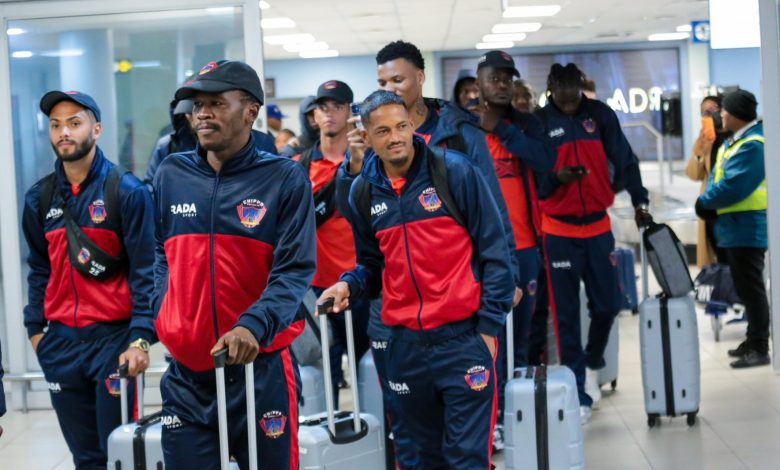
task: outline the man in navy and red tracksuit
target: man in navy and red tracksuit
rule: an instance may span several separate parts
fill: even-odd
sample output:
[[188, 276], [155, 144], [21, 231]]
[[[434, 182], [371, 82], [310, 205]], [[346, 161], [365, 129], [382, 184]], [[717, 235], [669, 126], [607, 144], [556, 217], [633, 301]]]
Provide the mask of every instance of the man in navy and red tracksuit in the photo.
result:
[[193, 117], [199, 142], [195, 150], [165, 158], [153, 182], [156, 199], [155, 324], [161, 341], [174, 357], [161, 383], [164, 423], [162, 442], [166, 469], [219, 468], [219, 442], [215, 376], [212, 354], [227, 347], [229, 366], [225, 369], [230, 450], [244, 469], [247, 463], [245, 376], [242, 365], [254, 361], [257, 420], [257, 445], [260, 463], [272, 469], [297, 469], [299, 452], [297, 439], [299, 379], [288, 345], [303, 331], [305, 321], [298, 310], [315, 271], [315, 223], [311, 187], [307, 176], [299, 163], [258, 151], [250, 131], [264, 97], [258, 74], [247, 64], [233, 60], [207, 63], [192, 82], [176, 91], [176, 99], [193, 99]]
[[[313, 190], [317, 225], [317, 271], [312, 282], [312, 288], [316, 295], [320, 295], [324, 289], [334, 284], [342, 273], [354, 269], [356, 261], [353, 234], [349, 223], [336, 206], [336, 173], [343, 161], [348, 147], [347, 133], [350, 129], [348, 122], [353, 93], [346, 83], [336, 80], [329, 80], [319, 86], [315, 100], [314, 117], [319, 129], [319, 137], [313, 146], [292, 158], [307, 166]], [[346, 349], [346, 328], [343, 315], [330, 317], [334, 335], [331, 351], [331, 371], [334, 389], [334, 402], [338, 403], [339, 383], [343, 381], [343, 373], [341, 368], [342, 356]], [[359, 358], [368, 350], [368, 339], [366, 331], [369, 314], [369, 302], [358, 302], [353, 307], [355, 322], [355, 354]]]
[[[550, 102], [538, 113], [548, 134], [557, 148], [558, 158], [554, 171], [539, 180], [540, 202], [547, 268], [550, 284], [550, 306], [557, 326], [561, 362], [572, 369], [576, 376], [583, 423], [590, 418], [592, 405], [600, 398], [597, 380], [597, 370], [605, 366], [603, 355], [613, 321], [620, 309], [620, 297], [617, 269], [613, 254], [615, 243], [607, 210], [613, 204], [615, 192], [623, 187], [629, 192], [635, 209], [635, 221], [640, 228], [653, 221], [647, 210], [648, 194], [642, 183], [638, 161], [623, 133], [616, 115], [606, 104], [586, 97], [581, 93], [585, 75], [573, 64], [553, 64], [548, 80], [548, 88], [551, 93]], [[584, 351], [580, 334], [580, 308], [578, 295], [581, 280], [585, 283], [591, 317], [588, 341]], [[586, 367], [589, 382], [586, 386]]]
[[[501, 225], [495, 222], [499, 217], [498, 207], [479, 171], [460, 153], [448, 150], [443, 158], [451, 201], [446, 201], [444, 189], [435, 187], [431, 169], [434, 156], [421, 137], [414, 136], [409, 113], [400, 97], [384, 90], [372, 93], [361, 106], [361, 117], [366, 130], [366, 142], [377, 154], [366, 159], [366, 166], [350, 192], [351, 217], [357, 248], [357, 269], [342, 275], [342, 280], [324, 292], [319, 301], [334, 297], [334, 312], [342, 311], [351, 301], [374, 297], [383, 290], [382, 320], [391, 330], [387, 353], [386, 381], [397, 399], [397, 408], [419, 459], [414, 468], [446, 468], [461, 469], [491, 468], [493, 430], [497, 417], [495, 359], [498, 338], [514, 293], [510, 255]], [[456, 221], [455, 212], [462, 215], [464, 226]]]
[[[480, 116], [480, 123], [486, 134], [496, 172], [512, 225], [516, 249], [515, 253], [524, 296], [513, 310], [514, 363], [517, 368], [527, 366], [531, 320], [536, 298], [537, 280], [541, 259], [538, 247], [541, 233], [536, 182], [534, 172], [547, 173], [551, 171], [556, 161], [555, 149], [550, 143], [538, 118], [530, 113], [521, 113], [512, 107], [514, 77], [519, 75], [512, 57], [505, 52], [496, 50], [487, 53], [480, 58], [477, 69], [477, 81], [481, 102], [474, 112]], [[507, 379], [506, 362], [506, 339], [502, 334], [498, 365], [501, 386], [499, 390], [499, 409], [503, 410], [504, 386]], [[503, 436], [497, 434], [496, 448], [503, 448]]]
[[[150, 192], [135, 176], [115, 168], [96, 144], [102, 132], [100, 109], [92, 98], [84, 93], [52, 91], [43, 96], [39, 109], [50, 118], [49, 135], [57, 158], [53, 173], [35, 184], [26, 192], [22, 226], [29, 249], [29, 301], [24, 311], [27, 332], [49, 386], [53, 406], [77, 468], [106, 468], [108, 434], [121, 423], [121, 405], [114, 382], [107, 380], [120, 363], [128, 362], [131, 376], [143, 371], [149, 365], [148, 348], [154, 337], [150, 300], [153, 290], [153, 208]], [[98, 279], [85, 266], [93, 267], [100, 252], [120, 259], [113, 275]], [[70, 236], [77, 230], [87, 236], [96, 247], [78, 249]], [[68, 220], [74, 221], [78, 229], [65, 229]], [[132, 402], [134, 390], [131, 386], [128, 400]], [[113, 177], [116, 185], [107, 184]]]

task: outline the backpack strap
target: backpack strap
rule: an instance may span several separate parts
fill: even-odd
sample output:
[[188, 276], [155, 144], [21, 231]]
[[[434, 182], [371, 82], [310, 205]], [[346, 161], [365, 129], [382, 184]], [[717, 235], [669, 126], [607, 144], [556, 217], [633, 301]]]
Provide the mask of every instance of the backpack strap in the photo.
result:
[[119, 235], [121, 240], [123, 235], [121, 219], [121, 203], [119, 194], [119, 190], [122, 178], [129, 170], [118, 164], [111, 169], [107, 175], [104, 187], [104, 195], [107, 219], [115, 228], [115, 232]]
[[299, 161], [304, 167], [308, 176], [310, 169], [314, 150], [317, 145], [316, 144], [309, 147], [302, 152]]
[[42, 182], [39, 199], [38, 213], [42, 225], [45, 225], [46, 217], [50, 207], [54, 192], [54, 186], [56, 183], [56, 174], [53, 172], [43, 178]]
[[458, 133], [444, 140], [444, 144], [447, 149], [455, 150], [463, 153], [467, 153], [467, 148], [462, 132], [458, 132]]
[[445, 158], [446, 150], [436, 147], [429, 147], [428, 163], [433, 185], [440, 199], [452, 217], [460, 226], [467, 227], [466, 221], [454, 200], [450, 191]]

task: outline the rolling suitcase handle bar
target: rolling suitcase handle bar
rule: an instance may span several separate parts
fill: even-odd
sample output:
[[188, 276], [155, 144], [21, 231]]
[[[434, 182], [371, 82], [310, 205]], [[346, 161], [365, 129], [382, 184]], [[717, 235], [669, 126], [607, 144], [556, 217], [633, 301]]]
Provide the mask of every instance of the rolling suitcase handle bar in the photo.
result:
[[[229, 351], [225, 348], [215, 354], [214, 358], [217, 387], [217, 399], [219, 423], [220, 455], [221, 470], [229, 470], [230, 466], [227, 421], [226, 390], [225, 385], [225, 368]], [[245, 366], [246, 399], [247, 409], [247, 420], [249, 469], [258, 470], [256, 433], [255, 390], [254, 371], [253, 362], [249, 362]]]
[[[130, 422], [130, 417], [126, 398], [127, 394], [128, 372], [129, 364], [126, 362], [119, 367], [118, 372], [120, 379], [121, 422], [123, 426]], [[144, 417], [144, 373], [142, 372], [136, 376], [136, 394], [138, 413], [139, 419]]]
[[514, 330], [513, 321], [513, 310], [510, 310], [506, 318], [506, 325], [507, 337], [506, 341], [507, 369], [507, 380], [511, 380], [514, 375], [514, 339], [513, 334]]
[[[335, 421], [334, 401], [329, 350], [328, 325], [327, 313], [332, 309], [335, 299], [329, 298], [324, 303], [317, 306], [320, 325], [323, 371], [325, 387], [328, 429], [332, 437], [336, 437], [337, 433]], [[350, 372], [351, 388], [353, 404], [353, 428], [355, 435], [359, 435], [363, 432], [363, 428], [360, 416], [360, 407], [357, 386], [357, 373], [354, 340], [354, 335], [351, 309], [346, 309], [344, 313], [345, 317], [348, 361]]]
[[649, 287], [648, 266], [647, 253], [645, 248], [644, 235], [647, 228], [640, 228], [639, 231], [640, 255], [642, 282], [642, 292], [643, 299], [649, 299]]

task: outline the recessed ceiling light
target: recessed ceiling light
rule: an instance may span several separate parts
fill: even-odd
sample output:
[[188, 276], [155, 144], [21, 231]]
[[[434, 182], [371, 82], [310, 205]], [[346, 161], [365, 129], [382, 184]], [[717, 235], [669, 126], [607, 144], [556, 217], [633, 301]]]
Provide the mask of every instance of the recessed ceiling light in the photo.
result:
[[322, 51], [330, 49], [329, 48], [327, 43], [322, 41], [315, 42], [294, 44], [285, 44], [283, 47], [286, 51], [291, 52], [318, 51]]
[[677, 32], [688, 32], [688, 33], [692, 32], [692, 28], [691, 24], [685, 24], [678, 26], [676, 29]]
[[301, 34], [273, 35], [264, 36], [263, 41], [271, 45], [297, 44], [302, 43], [315, 42], [316, 38], [312, 35], [307, 33]]
[[277, 18], [265, 18], [261, 20], [261, 27], [264, 29], [273, 29], [294, 28], [296, 23], [291, 19], [286, 17], [279, 17]]
[[509, 7], [504, 10], [503, 15], [504, 18], [521, 18], [544, 17], [555, 16], [561, 9], [560, 5], [538, 5], [536, 6], [527, 6]]
[[327, 50], [323, 51], [303, 51], [299, 53], [299, 57], [307, 59], [312, 58], [320, 58], [337, 57], [339, 54], [338, 50]]
[[505, 49], [514, 47], [514, 43], [510, 41], [505, 42], [483, 42], [475, 44], [476, 49]]
[[7, 35], [11, 36], [15, 35], [19, 35], [24, 33], [27, 31], [21, 28], [10, 28], [8, 29], [7, 30]]
[[520, 23], [498, 24], [494, 25], [492, 29], [492, 33], [496, 34], [509, 33], [524, 33], [535, 32], [542, 28], [542, 24], [537, 22], [532, 23]]
[[261, 0], [259, 2], [259, 7], [262, 9], [266, 9], [270, 8], [270, 4], [268, 2]]
[[648, 36], [648, 41], [667, 41], [688, 39], [690, 36], [690, 34], [685, 32], [677, 32], [673, 33], [662, 33], [652, 34]]
[[509, 33], [505, 34], [492, 34], [484, 35], [481, 41], [487, 43], [492, 42], [516, 42], [523, 41], [528, 36], [524, 33]]
[[12, 58], [29, 58], [33, 56], [33, 52], [31, 51], [16, 51], [11, 54]]

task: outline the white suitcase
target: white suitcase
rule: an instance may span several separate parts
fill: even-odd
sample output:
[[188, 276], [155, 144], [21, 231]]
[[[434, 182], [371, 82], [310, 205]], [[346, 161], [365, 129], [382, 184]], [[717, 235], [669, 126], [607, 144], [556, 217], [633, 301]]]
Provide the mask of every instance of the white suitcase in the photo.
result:
[[384, 439], [381, 425], [377, 417], [367, 413], [360, 413], [357, 375], [351, 310], [345, 310], [345, 318], [347, 338], [347, 347], [354, 412], [334, 412], [334, 406], [332, 382], [330, 371], [329, 343], [327, 335], [327, 313], [333, 302], [319, 306], [320, 331], [326, 333], [321, 335], [326, 399], [326, 413], [313, 416], [301, 422], [299, 428], [300, 470], [323, 470], [328, 469], [355, 470], [382, 469], [385, 463]]
[[[617, 316], [613, 323], [606, 348], [604, 354], [604, 358], [606, 363], [604, 367], [598, 370], [598, 382], [599, 386], [610, 384], [612, 391], [616, 389], [618, 376], [619, 332], [619, 322]], [[588, 339], [588, 331], [590, 324], [590, 317], [584, 283], [581, 283], [580, 294], [580, 306], [581, 336], [583, 348], [586, 346]]]
[[301, 388], [302, 399], [299, 408], [299, 416], [306, 417], [326, 411], [325, 400], [324, 378], [322, 372], [319, 367], [309, 365], [305, 366], [299, 365], [299, 371], [302, 385]]

